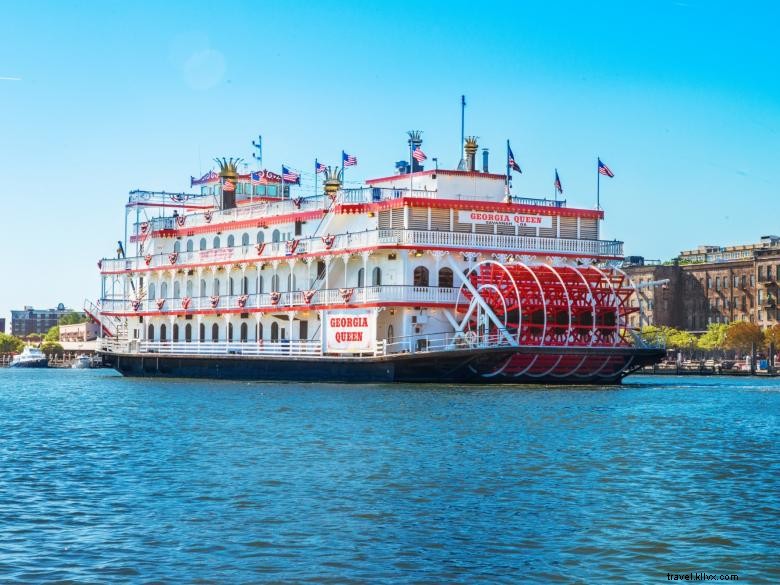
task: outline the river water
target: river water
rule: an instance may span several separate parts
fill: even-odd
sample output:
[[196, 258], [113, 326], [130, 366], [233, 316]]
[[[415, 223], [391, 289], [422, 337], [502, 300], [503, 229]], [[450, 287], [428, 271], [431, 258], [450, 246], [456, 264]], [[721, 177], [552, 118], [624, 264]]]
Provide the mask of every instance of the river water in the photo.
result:
[[4, 370], [0, 370], [0, 582], [108, 582], [537, 583], [667, 582], [667, 573], [737, 574], [742, 583], [778, 583], [780, 527], [780, 379], [632, 377], [621, 387], [588, 388], [480, 387], [237, 383], [212, 381], [126, 379], [108, 370]]

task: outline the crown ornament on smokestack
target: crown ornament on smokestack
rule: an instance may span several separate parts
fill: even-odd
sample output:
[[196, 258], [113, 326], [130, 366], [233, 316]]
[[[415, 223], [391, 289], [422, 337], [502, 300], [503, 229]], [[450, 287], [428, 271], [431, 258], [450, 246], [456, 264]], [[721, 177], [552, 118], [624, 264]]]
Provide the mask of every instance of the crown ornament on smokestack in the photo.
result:
[[[236, 185], [239, 173], [237, 167], [243, 160], [242, 158], [232, 158], [227, 159], [223, 157], [222, 159], [218, 158], [214, 159], [220, 169], [219, 176], [223, 185], [227, 180]], [[225, 191], [223, 187], [222, 192], [222, 209], [230, 209], [236, 207], [236, 190]]]
[[[410, 149], [410, 153], [414, 152], [416, 148], [420, 147], [423, 141], [421, 137], [423, 131], [417, 130], [411, 130], [407, 132], [409, 137], [408, 142]], [[424, 168], [417, 159], [412, 158], [411, 163], [412, 165], [411, 172], [418, 172], [424, 170]]]
[[339, 167], [334, 167], [328, 166], [324, 172], [325, 176], [324, 185], [323, 185], [325, 194], [331, 199], [334, 200], [341, 187], [343, 174], [343, 170]]
[[465, 138], [464, 148], [466, 163], [466, 170], [473, 172], [476, 170], [476, 162], [475, 158], [478, 150], [478, 137], [474, 136], [469, 136]]

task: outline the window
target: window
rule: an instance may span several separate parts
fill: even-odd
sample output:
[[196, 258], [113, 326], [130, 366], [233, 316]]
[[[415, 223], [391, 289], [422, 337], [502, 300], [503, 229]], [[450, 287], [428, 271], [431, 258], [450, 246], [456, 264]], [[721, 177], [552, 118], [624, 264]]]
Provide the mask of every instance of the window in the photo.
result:
[[427, 268], [423, 266], [419, 266], [414, 269], [413, 276], [413, 286], [429, 286], [429, 272]]
[[377, 267], [375, 267], [372, 272], [372, 286], [381, 286], [381, 268]]
[[228, 342], [232, 342], [233, 340], [233, 325], [232, 323], [228, 323], [227, 332], [227, 338]]
[[200, 242], [199, 243], [199, 249], [202, 250], [206, 250], [207, 244], [207, 242], [205, 238], [201, 238]]
[[264, 232], [262, 231], [258, 231], [257, 234], [256, 240], [259, 244], [264, 242]]
[[278, 229], [275, 229], [272, 233], [272, 242], [274, 242], [275, 243], [280, 241], [280, 233]]
[[235, 294], [234, 289], [234, 281], [233, 277], [229, 277], [228, 281], [229, 289], [228, 295], [232, 296]]
[[364, 286], [364, 278], [365, 272], [363, 268], [358, 269], [357, 280], [357, 287], [360, 288]]
[[178, 324], [174, 324], [172, 330], [172, 341], [174, 342], [178, 342], [179, 340], [179, 326]]
[[734, 276], [734, 281], [733, 286], [734, 288], [738, 288], [739, 286], [739, 278], [738, 276]]
[[147, 339], [150, 341], [154, 341], [154, 326], [151, 324], [149, 324], [148, 329]]
[[392, 324], [389, 324], [387, 330], [387, 342], [392, 343], [394, 336], [394, 329]]
[[186, 251], [188, 252], [192, 252], [194, 248], [194, 242], [190, 239], [188, 239], [186, 245]]
[[292, 273], [290, 273], [287, 278], [287, 289], [288, 291], [292, 291], [297, 290], [297, 284], [295, 275]]
[[206, 331], [205, 324], [201, 323], [199, 327], [199, 341], [201, 342], [205, 342], [206, 335]]
[[299, 339], [302, 340], [308, 340], [308, 321], [304, 320], [300, 320], [299, 331]]
[[212, 293], [213, 295], [218, 296], [220, 293], [220, 286], [219, 279], [214, 278], [216, 279], [213, 280]]
[[707, 289], [711, 288], [712, 286], [712, 280], [710, 276], [707, 276], [706, 283]]
[[174, 243], [174, 245], [173, 249], [174, 253], [179, 253], [180, 251], [180, 241], [178, 240], [177, 239]]
[[218, 249], [220, 246], [220, 240], [219, 236], [215, 236], [213, 240], [213, 247], [214, 249]]
[[772, 280], [772, 268], [771, 266], [767, 266], [766, 269], [766, 279], [768, 280]]
[[262, 275], [258, 275], [257, 284], [257, 293], [263, 293], [264, 291], [264, 286], [263, 277]]
[[277, 322], [273, 322], [271, 326], [271, 341], [275, 341], [274, 342], [279, 340], [279, 327]]
[[228, 236], [227, 243], [227, 247], [234, 247], [235, 243], [235, 239], [233, 235], [232, 234]]
[[188, 280], [186, 284], [186, 296], [191, 297], [193, 296], [193, 282], [192, 280]]
[[755, 275], [753, 274], [751, 274], [750, 279], [750, 286], [753, 287], [755, 286]]
[[263, 324], [258, 322], [256, 330], [256, 339], [259, 341], [263, 339]]
[[300, 221], [295, 221], [294, 226], [294, 234], [299, 237], [302, 233], [302, 222]]
[[201, 279], [200, 286], [200, 296], [204, 298], [207, 294], [207, 286], [206, 281], [205, 279]]
[[166, 282], [162, 282], [160, 286], [160, 298], [167, 298], [168, 296], [167, 284]]
[[271, 279], [271, 291], [274, 292], [279, 292], [279, 276], [276, 274], [274, 274]]
[[718, 291], [720, 290], [720, 277], [716, 277], [715, 282], [715, 290]]
[[167, 333], [165, 324], [161, 324], [160, 329], [160, 341], [165, 343], [166, 339], [166, 335]]
[[246, 322], [241, 323], [240, 332], [240, 341], [243, 342], [247, 342], [248, 340], [248, 326]]
[[155, 300], [156, 296], [156, 288], [154, 283], [150, 283], [149, 285], [148, 292], [148, 298], [151, 300]]
[[244, 233], [243, 235], [242, 233], [242, 246], [248, 246], [250, 242], [250, 238], [248, 233]]
[[438, 275], [438, 286], [442, 287], [453, 288], [453, 278], [454, 276], [452, 270], [446, 267], [440, 269]]
[[758, 269], [758, 278], [760, 281], [763, 280], [763, 276], [764, 272], [763, 266], [759, 266]]
[[219, 329], [218, 324], [214, 323], [212, 327], [212, 342], [218, 342], [219, 338]]
[[174, 282], [173, 293], [173, 298], [175, 299], [179, 299], [180, 297], [180, 284], [178, 281]]
[[191, 342], [192, 340], [192, 325], [188, 322], [185, 326], [185, 342]]

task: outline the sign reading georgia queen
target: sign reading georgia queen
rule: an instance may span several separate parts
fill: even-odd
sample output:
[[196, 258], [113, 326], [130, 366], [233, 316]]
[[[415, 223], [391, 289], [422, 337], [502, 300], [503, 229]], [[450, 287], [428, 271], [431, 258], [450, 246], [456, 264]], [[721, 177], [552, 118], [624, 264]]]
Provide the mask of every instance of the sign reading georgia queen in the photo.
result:
[[498, 224], [503, 225], [510, 225], [524, 227], [531, 227], [552, 228], [552, 220], [551, 216], [544, 216], [524, 214], [497, 212], [459, 211], [458, 219], [459, 223], [470, 223], [488, 225]]
[[327, 313], [326, 320], [326, 352], [360, 353], [374, 350], [374, 319], [371, 312], [363, 311], [341, 311]]

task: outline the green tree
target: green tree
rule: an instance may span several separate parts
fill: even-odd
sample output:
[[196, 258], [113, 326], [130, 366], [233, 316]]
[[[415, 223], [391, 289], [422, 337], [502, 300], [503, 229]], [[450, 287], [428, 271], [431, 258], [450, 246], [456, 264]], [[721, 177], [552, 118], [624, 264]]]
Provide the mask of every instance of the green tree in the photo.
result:
[[754, 348], [758, 348], [762, 346], [764, 342], [764, 335], [760, 327], [755, 324], [743, 321], [738, 321], [730, 323], [726, 332], [725, 347], [744, 353], [750, 352]]
[[71, 312], [62, 316], [59, 320], [59, 324], [62, 325], [78, 324], [86, 322], [88, 319], [85, 314], [75, 312]]
[[20, 339], [11, 335], [3, 333], [0, 333], [0, 353], [17, 353], [22, 351], [24, 347], [24, 342]]
[[58, 354], [62, 354], [64, 350], [63, 351], [63, 346], [56, 342], [48, 341], [44, 341], [41, 345], [41, 351], [47, 355]]
[[49, 330], [44, 337], [45, 342], [59, 342], [59, 326], [52, 326]]
[[765, 345], [769, 350], [773, 347], [776, 349], [780, 348], [780, 324], [776, 324], [769, 328], [764, 331], [764, 339]]
[[697, 337], [693, 334], [687, 331], [670, 328], [670, 329], [667, 335], [667, 347], [674, 349], [684, 350], [688, 350], [696, 347]]
[[726, 335], [728, 325], [723, 323], [712, 323], [709, 324], [706, 332], [699, 337], [697, 344], [700, 349], [707, 351], [719, 351], [725, 349]]

